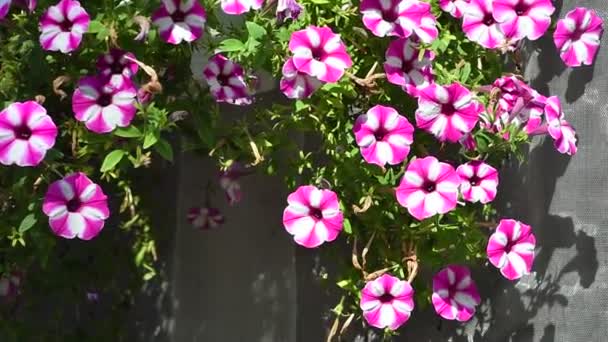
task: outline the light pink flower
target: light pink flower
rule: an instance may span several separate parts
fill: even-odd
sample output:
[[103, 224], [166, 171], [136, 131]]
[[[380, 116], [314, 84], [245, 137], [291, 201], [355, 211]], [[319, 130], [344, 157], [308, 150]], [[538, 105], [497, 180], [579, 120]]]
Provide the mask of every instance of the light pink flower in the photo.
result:
[[316, 78], [298, 70], [295, 66], [291, 57], [285, 63], [282, 69], [282, 76], [280, 83], [280, 89], [288, 98], [295, 99], [302, 99], [310, 97], [315, 91], [321, 87], [323, 83]]
[[380, 37], [389, 36], [395, 36], [407, 38], [414, 34], [425, 43], [429, 43], [436, 39], [438, 35], [436, 19], [431, 12], [430, 4], [416, 0], [363, 0], [360, 6], [360, 10], [363, 16], [363, 23], [373, 34]]
[[530, 226], [518, 221], [510, 219], [502, 219], [499, 224], [494, 233], [490, 236], [487, 247], [487, 255], [490, 262], [500, 270], [504, 277], [510, 280], [518, 279], [525, 275], [530, 273], [534, 258], [534, 252], [536, 240]]
[[337, 194], [331, 190], [319, 189], [313, 186], [300, 186], [297, 190], [289, 195], [287, 200], [288, 204], [283, 214], [283, 224], [288, 233], [294, 236], [295, 243], [308, 248], [318, 247], [325, 242], [330, 242], [336, 239], [343, 228], [343, 215], [340, 209]]
[[295, 0], [278, 0], [277, 3], [276, 15], [278, 23], [283, 23], [287, 19], [297, 20], [301, 13], [303, 9], [301, 5]]
[[505, 41], [505, 36], [500, 26], [493, 17], [493, 0], [470, 0], [464, 13], [462, 27], [468, 39], [477, 43], [485, 48], [492, 49], [501, 47]]
[[459, 83], [443, 86], [434, 83], [420, 90], [419, 89], [418, 108], [416, 112], [416, 123], [418, 127], [431, 133], [441, 141], [457, 142], [461, 139], [463, 135], [472, 131], [478, 121], [480, 113], [484, 110], [483, 105], [478, 101], [473, 98], [471, 92]]
[[456, 265], [449, 265], [438, 272], [433, 278], [433, 287], [432, 302], [437, 314], [444, 318], [449, 320], [468, 321], [473, 315], [476, 307], [481, 301], [476, 285], [471, 276], [470, 270], [466, 266]]
[[70, 0], [61, 0], [56, 6], [50, 6], [40, 19], [40, 27], [41, 33], [40, 38], [40, 42], [44, 50], [55, 51], [59, 51], [63, 53], [68, 53], [77, 49], [82, 40], [83, 34], [87, 32], [90, 22], [90, 18], [88, 14], [78, 1]]
[[14, 271], [9, 274], [5, 274], [4, 276], [0, 277], [0, 298], [7, 299], [12, 299], [16, 297], [19, 293], [22, 281], [22, 273]]
[[239, 179], [244, 176], [250, 174], [251, 172], [243, 167], [240, 163], [234, 162], [224, 171], [220, 172], [219, 179], [220, 186], [225, 193], [230, 205], [233, 205], [240, 202], [242, 198], [242, 193], [240, 184]]
[[110, 77], [113, 75], [122, 75], [128, 78], [132, 78], [138, 71], [138, 65], [127, 58], [131, 58], [135, 59], [135, 56], [131, 53], [123, 50], [112, 48], [109, 52], [100, 56], [97, 62], [97, 69], [100, 75], [104, 77]]
[[10, 165], [15, 164], [19, 166], [37, 166], [44, 158], [47, 151], [54, 146], [57, 134], [57, 128], [50, 116], [48, 116], [45, 108], [33, 101], [28, 101], [23, 103], [17, 102], [11, 104], [7, 108], [0, 112], [0, 163], [4, 165]]
[[455, 18], [461, 18], [463, 15], [470, 0], [439, 0], [439, 5], [441, 9], [451, 15]]
[[217, 208], [209, 207], [194, 207], [189, 209], [187, 216], [187, 219], [191, 225], [195, 228], [202, 230], [206, 230], [219, 227], [225, 222], [224, 216], [220, 212]]
[[566, 14], [565, 18], [558, 21], [556, 29], [553, 36], [555, 44], [560, 54], [560, 56], [566, 65], [573, 67], [584, 65], [592, 65], [599, 48], [600, 40], [603, 33], [603, 22], [602, 18], [598, 16], [594, 10], [581, 7], [577, 7]]
[[223, 11], [227, 14], [233, 15], [237, 15], [248, 12], [252, 9], [256, 10], [261, 8], [265, 0], [221, 0], [221, 7]]
[[410, 146], [413, 141], [413, 136], [414, 128], [405, 117], [401, 116], [394, 108], [377, 105], [367, 111], [367, 113], [359, 116], [356, 121], [353, 128], [357, 144], [360, 147], [361, 153], [366, 162], [377, 165], [382, 167], [387, 164], [394, 165], [401, 163], [405, 160], [410, 150]]
[[405, 91], [412, 96], [417, 96], [418, 90], [425, 87], [434, 81], [434, 77], [432, 66], [432, 61], [435, 57], [431, 50], [425, 50], [421, 60], [419, 56], [420, 51], [417, 44], [408, 39], [396, 39], [391, 42], [386, 50], [384, 68], [387, 78], [390, 83], [402, 86]]
[[294, 54], [293, 59], [293, 63], [298, 70], [311, 76], [318, 78], [320, 81], [333, 83], [336, 82], [343, 76], [346, 69], [352, 67], [352, 61], [346, 50], [346, 48], [339, 35], [332, 32], [331, 28], [325, 27], [308, 26], [306, 29], [297, 31], [292, 34], [289, 44], [289, 50]]
[[545, 109], [545, 116], [547, 124], [547, 130], [549, 134], [554, 140], [554, 144], [557, 150], [561, 153], [571, 155], [576, 154], [577, 150], [576, 142], [577, 142], [575, 129], [564, 119], [564, 115], [559, 98], [555, 96], [547, 98]]
[[217, 102], [225, 102], [237, 105], [247, 105], [252, 103], [249, 90], [244, 78], [244, 72], [242, 67], [238, 64], [228, 59], [221, 54], [216, 54], [210, 58], [208, 63], [203, 72], [203, 76], [209, 86], [211, 94], [213, 95]]
[[551, 0], [493, 0], [493, 16], [495, 20], [501, 24], [503, 32], [512, 32], [513, 37], [517, 39], [522, 39], [526, 37], [531, 40], [535, 40], [541, 37], [549, 27], [551, 23], [551, 16], [555, 10]]
[[409, 163], [400, 184], [396, 189], [396, 196], [400, 205], [408, 209], [409, 213], [418, 220], [422, 220], [433, 216], [436, 214], [444, 214], [454, 209], [457, 205], [458, 191], [458, 187], [460, 183], [460, 178], [452, 166], [446, 163], [440, 162], [433, 156], [416, 159]]
[[411, 284], [389, 274], [384, 274], [374, 280], [367, 282], [361, 293], [360, 307], [363, 311], [363, 316], [369, 325], [382, 329], [386, 327], [392, 330], [396, 330], [410, 318], [411, 312], [414, 308], [414, 291]]
[[49, 224], [54, 234], [63, 238], [72, 239], [76, 237], [83, 240], [90, 240], [96, 237], [104, 227], [105, 220], [109, 217], [110, 213], [108, 208], [107, 199], [100, 186], [92, 182], [84, 173], [78, 172], [68, 175], [60, 180], [53, 182], [49, 187], [43, 201], [43, 211], [49, 218]]
[[152, 16], [152, 22], [158, 27], [161, 39], [171, 44], [179, 44], [183, 41], [187, 42], [191, 42], [196, 40], [202, 36], [206, 20], [206, 13], [203, 7], [200, 5], [199, 0], [162, 0], [161, 7], [156, 10]]
[[125, 127], [129, 125], [136, 113], [135, 99], [137, 95], [137, 91], [132, 82], [121, 75], [114, 75], [109, 79], [96, 76], [88, 76], [84, 77], [80, 80], [72, 98], [72, 106], [75, 116], [78, 121], [84, 122], [86, 127], [90, 130], [97, 133], [107, 133], [112, 131], [117, 127]]
[[499, 182], [497, 169], [481, 161], [471, 161], [459, 166], [456, 170], [461, 179], [460, 190], [463, 197], [466, 201], [473, 202], [489, 203], [496, 197], [498, 182]]

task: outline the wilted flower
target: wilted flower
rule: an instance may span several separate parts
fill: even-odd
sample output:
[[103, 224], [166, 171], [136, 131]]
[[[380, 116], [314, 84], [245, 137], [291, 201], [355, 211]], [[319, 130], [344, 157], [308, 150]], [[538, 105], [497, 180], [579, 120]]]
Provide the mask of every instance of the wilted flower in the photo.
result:
[[317, 247], [327, 241], [328, 242], [335, 240], [343, 228], [343, 215], [339, 207], [338, 197], [335, 192], [323, 189], [319, 189], [313, 186], [300, 186], [297, 190], [289, 195], [287, 200], [288, 204], [283, 213], [283, 224], [288, 233], [294, 236], [295, 242], [300, 245], [309, 248]]
[[55, 51], [59, 51], [63, 53], [68, 53], [77, 49], [82, 40], [83, 34], [87, 32], [90, 22], [90, 18], [88, 14], [78, 1], [72, 0], [61, 0], [56, 6], [50, 6], [40, 19], [40, 27], [41, 33], [40, 38], [40, 42], [44, 50]]
[[584, 65], [592, 65], [599, 48], [600, 41], [603, 31], [603, 22], [602, 18], [598, 16], [594, 10], [581, 7], [577, 7], [566, 14], [565, 18], [558, 21], [556, 29], [553, 36], [555, 44], [560, 54], [560, 56], [566, 65], [573, 67]]
[[384, 274], [374, 280], [367, 282], [361, 293], [360, 307], [363, 312], [363, 316], [368, 323], [373, 326], [381, 329], [387, 327], [392, 330], [396, 330], [408, 320], [414, 307], [414, 291], [411, 284], [389, 274]]
[[15, 164], [19, 166], [37, 166], [44, 158], [47, 151], [54, 146], [58, 131], [56, 126], [44, 107], [33, 101], [28, 101], [23, 103], [17, 102], [11, 104], [0, 113], [0, 163], [4, 165], [10, 165]]
[[62, 179], [54, 182], [50, 185], [44, 198], [43, 205], [43, 211], [49, 218], [49, 224], [54, 234], [63, 238], [72, 239], [76, 237], [83, 240], [90, 240], [96, 237], [104, 227], [105, 220], [109, 217], [110, 213], [108, 207], [107, 198], [100, 186], [92, 182], [84, 173], [77, 172], [66, 176]]

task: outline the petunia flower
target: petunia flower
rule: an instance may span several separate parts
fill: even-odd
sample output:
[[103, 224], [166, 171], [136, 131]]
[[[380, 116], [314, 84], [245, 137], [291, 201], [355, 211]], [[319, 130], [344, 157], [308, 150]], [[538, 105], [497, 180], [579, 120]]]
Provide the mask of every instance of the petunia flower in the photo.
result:
[[295, 99], [302, 99], [310, 97], [315, 91], [321, 87], [323, 83], [316, 78], [305, 73], [297, 70], [291, 57], [285, 63], [282, 69], [282, 74], [283, 76], [280, 81], [280, 89], [288, 98]]
[[230, 205], [233, 205], [241, 201], [242, 197], [242, 193], [240, 184], [239, 179], [242, 177], [251, 173], [251, 171], [244, 168], [241, 164], [237, 162], [233, 162], [226, 170], [220, 172], [219, 179], [220, 186], [225, 193]]
[[471, 276], [470, 270], [466, 266], [456, 265], [449, 265], [438, 272], [433, 278], [433, 286], [432, 303], [437, 314], [444, 318], [449, 320], [468, 321], [473, 315], [476, 307], [481, 301], [476, 285]]
[[237, 105], [247, 105], [252, 103], [249, 89], [245, 81], [243, 68], [238, 64], [228, 59], [221, 54], [216, 54], [210, 58], [207, 65], [203, 71], [203, 76], [209, 86], [211, 94], [213, 95], [217, 102], [225, 102]]
[[15, 164], [19, 166], [37, 166], [44, 158], [47, 151], [54, 146], [58, 131], [56, 126], [52, 119], [47, 113], [46, 109], [34, 101], [28, 101], [23, 103], [17, 102], [11, 104], [7, 108], [0, 112], [0, 163], [4, 165], [10, 165]]
[[456, 171], [460, 177], [461, 181], [460, 186], [460, 191], [463, 197], [466, 201], [473, 202], [489, 203], [496, 197], [498, 182], [498, 171], [493, 167], [481, 161], [471, 161], [459, 166]]
[[301, 5], [295, 0], [278, 0], [277, 3], [276, 15], [278, 23], [283, 23], [286, 19], [297, 20], [301, 13], [303, 9]]
[[555, 96], [547, 98], [545, 109], [545, 115], [547, 126], [547, 130], [549, 134], [554, 140], [554, 146], [562, 154], [574, 155], [577, 151], [577, 144], [576, 133], [573, 127], [564, 119], [564, 115], [559, 98]]
[[9, 11], [11, 6], [11, 2], [14, 0], [0, 0], [0, 19], [1, 19], [5, 18]]
[[[30, 12], [33, 12], [36, 8], [37, 4], [37, 0], [13, 0], [13, 3], [16, 4], [16, 5], [26, 9]], [[7, 1], [10, 2], [10, 0]], [[7, 0], [2, 0], [5, 1]], [[2, 2], [1, 0], [0, 3]]]
[[90, 22], [90, 18], [88, 14], [78, 1], [72, 0], [61, 0], [56, 6], [50, 6], [40, 19], [40, 27], [41, 33], [40, 38], [40, 42], [44, 50], [53, 51], [59, 51], [63, 53], [68, 53], [77, 49], [83, 39], [83, 34], [87, 32]]
[[78, 172], [66, 176], [62, 179], [54, 182], [50, 185], [44, 198], [43, 205], [43, 211], [49, 218], [49, 224], [54, 234], [63, 238], [72, 239], [76, 237], [83, 240], [90, 240], [96, 237], [100, 233], [104, 226], [105, 220], [109, 217], [110, 213], [108, 207], [107, 198], [100, 186], [91, 181], [84, 173]]
[[425, 87], [434, 81], [434, 76], [432, 66], [432, 61], [435, 57], [432, 51], [426, 49], [420, 59], [420, 51], [418, 45], [409, 39], [397, 39], [390, 42], [385, 54], [386, 61], [384, 67], [388, 82], [401, 86], [406, 92], [412, 96], [417, 96], [418, 90]]
[[448, 13], [455, 18], [461, 18], [463, 15], [470, 0], [439, 0], [439, 5], [442, 10]]
[[194, 207], [189, 209], [187, 216], [188, 222], [195, 228], [202, 230], [206, 230], [219, 227], [225, 222], [224, 216], [221, 213], [217, 208], [209, 207]]
[[7, 299], [11, 299], [17, 296], [19, 293], [23, 277], [21, 273], [15, 271], [8, 274], [3, 275], [0, 279], [0, 298]]
[[466, 7], [463, 17], [462, 27], [464, 32], [468, 39], [477, 43], [485, 48], [494, 49], [501, 47], [506, 39], [499, 23], [493, 18], [493, 0], [470, 0]]
[[551, 0], [493, 0], [493, 18], [501, 24], [503, 32], [513, 32], [513, 36], [517, 39], [522, 39], [526, 37], [531, 40], [536, 40], [542, 36], [547, 30], [551, 24], [551, 16], [555, 10]]
[[88, 76], [84, 77], [80, 80], [72, 98], [72, 108], [78, 121], [84, 122], [86, 127], [90, 130], [96, 133], [107, 133], [112, 131], [117, 127], [124, 127], [128, 126], [134, 117], [137, 110], [135, 104], [137, 93], [136, 89], [131, 81], [121, 75], [115, 75], [108, 79], [97, 76]]
[[410, 146], [413, 141], [413, 136], [414, 128], [405, 117], [401, 116], [394, 108], [380, 105], [376, 105], [367, 111], [367, 113], [359, 116], [354, 124], [353, 129], [358, 147], [360, 147], [361, 153], [366, 162], [377, 165], [382, 167], [387, 164], [394, 165], [401, 163], [405, 160], [410, 150]]
[[446, 163], [440, 162], [433, 156], [416, 159], [409, 163], [400, 184], [396, 189], [396, 196], [400, 205], [408, 209], [409, 213], [418, 220], [422, 220], [433, 216], [436, 214], [444, 214], [454, 209], [457, 205], [458, 191], [458, 187], [460, 183], [460, 178], [452, 166]]
[[315, 77], [324, 82], [335, 83], [344, 75], [346, 69], [352, 67], [352, 61], [346, 50], [346, 48], [339, 35], [332, 32], [331, 28], [325, 27], [310, 26], [305, 29], [297, 31], [293, 33], [289, 42], [289, 49], [293, 54], [293, 63], [296, 69], [311, 76]]
[[471, 92], [459, 83], [456, 82], [450, 85], [442, 86], [434, 83], [424, 88], [419, 90], [418, 105], [416, 112], [416, 123], [418, 127], [431, 133], [441, 141], [453, 142], [457, 142], [466, 134], [472, 131], [478, 121], [480, 113], [484, 111], [483, 105], [478, 101], [473, 98]]
[[602, 18], [598, 16], [594, 10], [581, 7], [577, 7], [566, 14], [565, 18], [558, 21], [556, 29], [553, 36], [554, 42], [560, 54], [560, 56], [566, 65], [573, 67], [584, 65], [592, 65], [599, 48], [600, 40], [603, 33], [603, 22]]
[[313, 186], [300, 186], [297, 190], [289, 195], [287, 199], [288, 205], [285, 209], [283, 215], [283, 224], [287, 232], [294, 236], [295, 243], [308, 248], [318, 247], [325, 242], [330, 242], [336, 239], [343, 228], [343, 215], [340, 209], [337, 194], [331, 190], [319, 189]]
[[369, 325], [382, 329], [386, 327], [392, 330], [395, 330], [408, 321], [414, 308], [414, 291], [411, 284], [389, 274], [384, 274], [373, 281], [368, 281], [361, 292], [360, 307], [363, 312], [363, 316]]
[[247, 12], [252, 9], [256, 10], [261, 8], [265, 0], [220, 0], [222, 10], [227, 14], [234, 15], [239, 15]]
[[136, 58], [132, 53], [119, 49], [112, 48], [108, 53], [99, 56], [97, 63], [97, 69], [100, 75], [104, 77], [110, 77], [113, 75], [122, 75], [128, 78], [132, 78], [137, 72], [139, 67], [136, 63], [126, 57], [133, 58]]
[[189, 42], [195, 41], [202, 36], [206, 20], [206, 13], [204, 9], [200, 4], [198, 0], [162, 0], [162, 5], [152, 14], [152, 23], [158, 27], [161, 38], [168, 43], [176, 45], [184, 41]]
[[407, 38], [414, 34], [423, 42], [429, 43], [436, 39], [438, 35], [436, 18], [431, 12], [430, 4], [416, 0], [363, 0], [360, 6], [360, 10], [363, 16], [363, 23], [373, 34], [380, 37], [389, 36], [394, 36]]
[[502, 219], [499, 223], [494, 233], [490, 236], [487, 247], [487, 255], [490, 262], [499, 269], [504, 277], [510, 280], [518, 279], [525, 275], [530, 273], [534, 258], [534, 251], [536, 240], [530, 226], [518, 221], [511, 219]]

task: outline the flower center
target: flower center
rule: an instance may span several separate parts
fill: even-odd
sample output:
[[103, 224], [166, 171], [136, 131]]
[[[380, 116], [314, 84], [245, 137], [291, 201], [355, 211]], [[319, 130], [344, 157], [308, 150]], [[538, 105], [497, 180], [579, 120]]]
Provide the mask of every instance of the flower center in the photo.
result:
[[378, 298], [381, 303], [388, 303], [392, 301], [394, 297], [389, 293], [386, 293], [384, 294]]
[[478, 186], [481, 181], [481, 179], [475, 175], [474, 175], [469, 179], [469, 183], [472, 185], [470, 186]]
[[430, 181], [426, 181], [422, 186], [422, 189], [426, 191], [427, 193], [434, 192], [436, 189], [436, 185], [435, 183]]
[[504, 248], [505, 253], [509, 253], [512, 249], [514, 247], [515, 243], [514, 241], [508, 241]]
[[583, 30], [577, 29], [571, 34], [571, 41], [576, 41], [580, 40], [582, 36], [585, 32]]
[[220, 85], [225, 86], [229, 85], [229, 80], [231, 76], [231, 75], [220, 74], [215, 77]]
[[318, 61], [322, 61], [321, 60], [324, 56], [324, 52], [322, 48], [320, 47], [316, 48], [313, 48], [312, 51], [312, 58]]
[[311, 208], [310, 213], [311, 216], [318, 220], [321, 220], [323, 217], [322, 211], [318, 208]]
[[388, 133], [383, 127], [379, 127], [377, 131], [374, 132], [375, 140], [378, 141], [383, 141], [384, 138]]
[[22, 125], [20, 126], [15, 128], [14, 130], [14, 134], [16, 139], [27, 140], [31, 137], [32, 133], [31, 129], [26, 125]]
[[457, 111], [453, 105], [452, 103], [445, 103], [447, 104], [443, 104], [441, 108], [441, 113], [447, 116], [451, 116], [452, 115]]
[[115, 74], [122, 74], [124, 68], [122, 64], [118, 61], [116, 61], [112, 64], [111, 69], [112, 73]]
[[397, 8], [393, 8], [395, 9], [391, 9], [384, 11], [383, 12], [383, 19], [388, 22], [394, 22], [399, 18], [399, 14], [397, 12]]
[[493, 25], [495, 22], [495, 21], [491, 13], [486, 13], [483, 20], [484, 25], [489, 26]]
[[98, 99], [97, 102], [100, 106], [105, 107], [111, 104], [112, 102], [112, 96], [111, 94], [107, 94], [103, 93]]
[[527, 11], [529, 6], [525, 5], [521, 0], [515, 7], [514, 9], [517, 15], [520, 16], [524, 15]]
[[70, 32], [72, 31], [73, 23], [69, 19], [65, 18], [65, 20], [60, 23], [59, 24], [60, 29], [64, 32]]
[[76, 212], [79, 208], [80, 210], [81, 202], [78, 197], [75, 197], [73, 198], [67, 202], [66, 206], [68, 211], [71, 212]]
[[177, 23], [184, 22], [187, 15], [187, 14], [183, 12], [178, 9], [176, 9], [176, 10], [172, 15], [171, 13], [171, 17], [174, 23]]

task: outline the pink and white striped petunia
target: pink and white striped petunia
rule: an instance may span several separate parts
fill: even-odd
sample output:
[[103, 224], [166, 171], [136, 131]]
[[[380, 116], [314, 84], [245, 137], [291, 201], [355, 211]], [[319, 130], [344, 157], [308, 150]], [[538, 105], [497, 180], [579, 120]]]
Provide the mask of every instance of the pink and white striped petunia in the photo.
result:
[[199, 0], [162, 0], [161, 6], [152, 14], [152, 22], [158, 27], [161, 38], [168, 43], [176, 45], [184, 41], [189, 42], [195, 41], [202, 36], [206, 20], [206, 13], [203, 7], [200, 5]]
[[8, 274], [6, 274], [0, 277], [0, 299], [14, 299], [19, 293], [22, 281], [23, 275], [19, 272], [14, 271]]
[[0, 19], [1, 19], [5, 18], [8, 13], [10, 9], [12, 0], [0, 0]]
[[566, 65], [573, 67], [584, 65], [592, 65], [599, 48], [600, 40], [603, 33], [603, 22], [602, 18], [598, 16], [594, 10], [581, 7], [577, 7], [566, 14], [565, 18], [558, 21], [556, 29], [553, 36], [554, 42], [560, 54], [560, 56]]
[[316, 78], [298, 70], [295, 66], [291, 57], [285, 63], [282, 69], [282, 76], [280, 83], [280, 89], [288, 98], [295, 99], [302, 99], [310, 97], [315, 91], [321, 87], [323, 83]]
[[44, 198], [43, 205], [43, 211], [49, 218], [49, 224], [54, 234], [63, 238], [72, 239], [76, 237], [83, 240], [90, 240], [96, 237], [100, 233], [104, 226], [105, 220], [109, 217], [110, 213], [107, 202], [107, 198], [100, 186], [91, 181], [84, 173], [78, 172], [66, 176], [62, 179], [54, 182], [50, 185]]
[[531, 40], [535, 40], [541, 37], [547, 30], [551, 23], [551, 16], [555, 10], [551, 0], [493, 0], [493, 18], [501, 24], [503, 32], [511, 32], [514, 39], [522, 39], [526, 37]]
[[473, 315], [476, 309], [474, 308], [479, 304], [481, 300], [475, 283], [471, 276], [470, 270], [466, 266], [456, 265], [449, 265], [438, 272], [433, 278], [433, 286], [432, 303], [437, 314], [444, 318], [449, 320], [468, 321]]
[[406, 118], [402, 116], [393, 108], [380, 105], [376, 105], [367, 111], [367, 113], [359, 116], [354, 124], [353, 129], [357, 144], [360, 148], [361, 153], [366, 162], [377, 165], [382, 167], [387, 164], [394, 165], [401, 163], [405, 160], [410, 150], [410, 146], [413, 141], [413, 136], [414, 128]]
[[547, 98], [545, 109], [545, 117], [547, 125], [547, 130], [549, 134], [554, 140], [554, 146], [562, 154], [574, 155], [577, 151], [576, 142], [577, 144], [576, 133], [573, 127], [564, 119], [564, 115], [559, 98], [555, 96]]
[[37, 166], [44, 158], [47, 151], [54, 146], [58, 130], [56, 126], [44, 107], [33, 101], [28, 101], [23, 103], [17, 102], [11, 104], [7, 108], [0, 112], [0, 163], [4, 165], [10, 165], [15, 164], [19, 166]]
[[225, 218], [217, 208], [209, 207], [194, 207], [189, 209], [187, 216], [188, 222], [195, 228], [202, 230], [206, 230], [219, 227], [225, 222]]
[[452, 166], [446, 163], [440, 162], [433, 156], [413, 160], [408, 165], [400, 184], [396, 189], [396, 196], [400, 205], [408, 209], [409, 213], [418, 220], [422, 220], [433, 216], [436, 214], [444, 214], [454, 209], [457, 205], [458, 193], [458, 189], [460, 182], [460, 178]]
[[343, 228], [343, 215], [340, 209], [337, 194], [331, 190], [319, 189], [313, 186], [300, 186], [297, 190], [289, 195], [287, 200], [288, 204], [283, 214], [283, 224], [288, 233], [294, 236], [295, 243], [308, 248], [318, 247], [325, 242], [330, 242], [336, 239]]
[[72, 0], [61, 0], [56, 6], [50, 6], [40, 19], [40, 27], [41, 33], [40, 38], [40, 42], [44, 50], [53, 51], [59, 51], [63, 53], [69, 53], [77, 49], [83, 39], [83, 34], [87, 32], [90, 22], [90, 18], [88, 14], [78, 1]]
[[207, 65], [203, 71], [203, 76], [210, 88], [210, 92], [218, 102], [225, 102], [237, 105], [247, 105], [252, 103], [250, 92], [244, 78], [244, 72], [242, 67], [238, 64], [228, 59], [223, 54], [216, 54], [210, 58]]
[[439, 5], [442, 10], [448, 13], [455, 18], [461, 18], [463, 15], [470, 0], [439, 0]]
[[477, 43], [485, 48], [492, 49], [498, 48], [502, 46], [506, 39], [501, 27], [493, 17], [493, 0], [470, 0], [463, 15], [462, 28], [468, 39]]
[[247, 12], [251, 10], [251, 9], [256, 10], [261, 8], [265, 0], [221, 0], [221, 7], [223, 11], [227, 14], [234, 15], [239, 15]]
[[137, 91], [130, 79], [126, 78], [121, 75], [114, 75], [109, 79], [97, 76], [88, 76], [84, 77], [80, 80], [72, 98], [72, 108], [78, 121], [84, 122], [86, 127], [90, 130], [96, 133], [107, 133], [112, 131], [117, 127], [125, 127], [129, 125], [136, 113], [135, 99], [137, 95]]
[[481, 161], [471, 161], [459, 166], [456, 170], [461, 179], [460, 190], [463, 197], [466, 201], [473, 202], [489, 203], [496, 197], [498, 182], [498, 171], [493, 167]]
[[428, 3], [415, 0], [363, 0], [360, 6], [360, 10], [363, 16], [363, 23], [373, 34], [380, 37], [389, 36], [396, 36], [406, 38], [414, 34], [423, 42], [429, 43], [436, 39], [438, 35], [436, 19], [431, 12], [431, 8]]
[[459, 83], [443, 86], [434, 83], [418, 91], [418, 108], [416, 112], [416, 123], [418, 127], [431, 133], [441, 141], [457, 142], [461, 139], [463, 135], [472, 131], [478, 121], [480, 113], [482, 113], [484, 109], [481, 103], [473, 98], [471, 92]]
[[303, 7], [295, 0], [278, 0], [277, 3], [276, 15], [278, 23], [283, 23], [286, 19], [297, 20], [301, 14]]
[[240, 184], [239, 179], [251, 173], [251, 171], [244, 168], [241, 164], [237, 162], [233, 162], [227, 169], [221, 172], [219, 176], [219, 180], [220, 186], [225, 193], [230, 205], [233, 205], [241, 201], [242, 197], [242, 193]]
[[426, 49], [420, 60], [420, 51], [417, 44], [408, 39], [401, 38], [391, 41], [385, 55], [386, 61], [384, 64], [384, 68], [387, 78], [390, 83], [402, 86], [405, 91], [412, 96], [417, 96], [418, 90], [425, 87], [434, 81], [434, 76], [432, 66], [432, 61], [435, 57], [432, 51]]
[[363, 312], [363, 316], [369, 325], [382, 329], [386, 327], [392, 330], [395, 330], [408, 321], [414, 308], [414, 291], [410, 283], [402, 280], [389, 274], [384, 274], [374, 280], [367, 282], [361, 293], [360, 307]]
[[346, 48], [339, 35], [332, 32], [329, 27], [310, 26], [305, 29], [294, 32], [291, 37], [289, 44], [289, 49], [293, 54], [293, 65], [300, 71], [314, 77], [318, 78], [320, 81], [332, 83], [336, 82], [343, 76], [346, 69], [352, 67], [352, 61], [346, 50]]
[[[13, 0], [13, 3], [16, 4], [16, 5], [26, 9], [30, 12], [33, 12], [36, 8], [37, 4], [37, 0]], [[0, 3], [2, 2], [1, 0]], [[5, 1], [7, 0], [3, 0]]]
[[139, 67], [136, 63], [128, 58], [136, 59], [132, 53], [119, 49], [112, 48], [109, 52], [100, 56], [97, 62], [97, 69], [100, 75], [104, 77], [110, 77], [113, 75], [122, 75], [128, 78], [132, 78], [137, 72]]
[[490, 236], [487, 247], [487, 255], [490, 262], [499, 269], [504, 277], [510, 280], [518, 279], [525, 275], [530, 273], [534, 258], [534, 252], [536, 241], [535, 237], [532, 233], [531, 227], [521, 222], [511, 219], [502, 219], [497, 227], [495, 232]]

